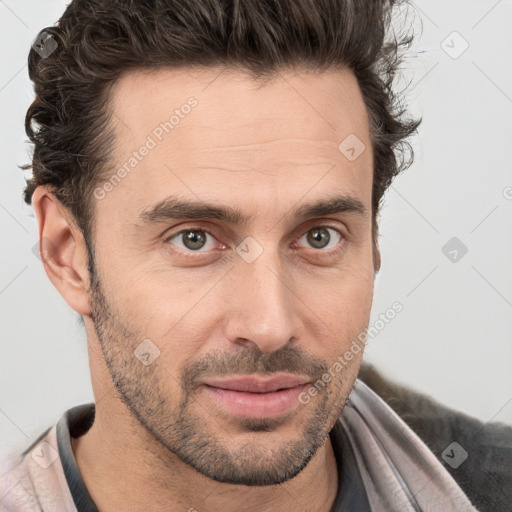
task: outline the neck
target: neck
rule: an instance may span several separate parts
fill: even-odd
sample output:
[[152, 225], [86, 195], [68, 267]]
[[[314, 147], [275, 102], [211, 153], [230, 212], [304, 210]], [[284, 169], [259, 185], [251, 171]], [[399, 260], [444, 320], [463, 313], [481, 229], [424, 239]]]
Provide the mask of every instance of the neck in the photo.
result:
[[250, 512], [266, 510], [295, 511], [299, 509], [321, 512], [330, 510], [335, 499], [338, 487], [338, 479], [336, 461], [329, 437], [303, 470], [297, 476], [282, 484], [270, 486], [249, 486], [220, 483], [199, 473], [165, 448], [128, 415], [125, 406], [108, 393], [96, 406], [95, 422], [86, 434], [78, 438], [72, 438], [72, 447], [80, 473], [89, 492], [98, 509], [104, 512], [113, 512], [119, 510], [165, 510], [170, 512], [188, 510], [202, 512], [221, 510], [227, 512], [243, 510]]

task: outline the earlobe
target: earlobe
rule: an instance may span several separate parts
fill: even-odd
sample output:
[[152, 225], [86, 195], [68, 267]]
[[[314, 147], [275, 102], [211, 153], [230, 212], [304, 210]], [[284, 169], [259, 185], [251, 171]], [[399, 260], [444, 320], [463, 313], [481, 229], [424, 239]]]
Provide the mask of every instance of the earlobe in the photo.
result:
[[37, 220], [38, 226], [41, 259], [48, 277], [71, 308], [82, 315], [89, 315], [90, 311], [88, 290], [89, 286], [89, 278], [87, 266], [87, 253], [82, 233], [74, 221], [71, 213], [55, 196], [47, 186], [38, 186], [32, 195], [32, 202]]

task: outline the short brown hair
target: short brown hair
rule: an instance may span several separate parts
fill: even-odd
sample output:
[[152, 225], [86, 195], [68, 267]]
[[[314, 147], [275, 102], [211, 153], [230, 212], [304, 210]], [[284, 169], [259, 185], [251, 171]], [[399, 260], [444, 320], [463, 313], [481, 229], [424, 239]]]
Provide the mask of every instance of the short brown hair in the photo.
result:
[[368, 111], [374, 156], [372, 212], [374, 244], [377, 237], [377, 215], [384, 192], [398, 173], [410, 165], [414, 155], [406, 139], [416, 130], [420, 120], [405, 120], [402, 100], [393, 90], [394, 77], [403, 56], [402, 50], [410, 46], [413, 37], [407, 32], [398, 40], [390, 24], [397, 2], [393, 0], [73, 0], [55, 26], [44, 28], [37, 39], [53, 39], [54, 50], [47, 56], [31, 48], [28, 59], [29, 77], [34, 82], [35, 99], [27, 111], [25, 123], [26, 132], [34, 146], [32, 165], [33, 177], [28, 180], [24, 193], [25, 201], [30, 205], [33, 192], [38, 185], [50, 185], [55, 195], [71, 212], [87, 241], [93, 222], [93, 189], [112, 164], [109, 157], [116, 138], [109, 121], [112, 114], [109, 105], [111, 87], [120, 76], [130, 70], [185, 66], [210, 67], [217, 65], [236, 67], [251, 72], [254, 77], [269, 77], [284, 68], [299, 68], [322, 71], [332, 67], [348, 67], [355, 74]]

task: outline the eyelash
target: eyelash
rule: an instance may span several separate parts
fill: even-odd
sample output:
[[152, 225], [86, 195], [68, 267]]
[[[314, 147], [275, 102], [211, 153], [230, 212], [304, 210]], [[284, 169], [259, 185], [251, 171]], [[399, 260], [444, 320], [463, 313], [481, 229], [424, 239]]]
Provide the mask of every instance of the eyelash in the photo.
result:
[[[314, 228], [328, 228], [337, 232], [341, 238], [335, 248], [326, 250], [322, 249], [315, 250], [314, 248], [309, 248], [318, 253], [323, 252], [331, 256], [334, 256], [340, 253], [344, 248], [346, 239], [340, 230], [330, 225], [324, 225], [322, 224], [313, 226], [307, 230], [296, 239], [298, 240]], [[212, 237], [216, 239], [215, 235], [212, 230], [201, 226], [191, 226], [170, 235], [165, 238], [165, 242], [168, 242], [172, 239], [184, 233], [192, 231], [200, 231], [208, 234]], [[194, 258], [200, 257], [195, 255], [194, 256], [194, 251], [184, 251], [172, 248], [171, 251], [187, 257]], [[199, 256], [203, 253], [207, 253], [209, 251], [198, 251], [196, 252]]]

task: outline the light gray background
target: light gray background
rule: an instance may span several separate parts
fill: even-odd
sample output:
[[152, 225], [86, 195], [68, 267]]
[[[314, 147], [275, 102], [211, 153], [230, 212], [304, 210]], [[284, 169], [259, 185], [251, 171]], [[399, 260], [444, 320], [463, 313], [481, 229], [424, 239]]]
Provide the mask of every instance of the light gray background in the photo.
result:
[[[405, 66], [405, 81], [410, 80], [408, 99], [412, 113], [425, 119], [414, 143], [416, 159], [412, 167], [396, 181], [388, 192], [381, 218], [382, 268], [377, 278], [371, 325], [397, 300], [405, 309], [370, 341], [365, 357], [393, 379], [427, 393], [444, 403], [481, 419], [512, 422], [512, 164], [512, 52], [512, 1], [438, 1], [416, 1], [417, 28], [420, 18], [424, 27]], [[32, 248], [37, 240], [37, 226], [30, 208], [22, 203], [23, 173], [17, 166], [28, 162], [31, 154], [24, 130], [24, 116], [33, 96], [26, 65], [29, 47], [39, 30], [58, 21], [66, 2], [45, 0], [24, 1], [0, 0], [1, 73], [0, 77], [1, 149], [0, 223], [1, 227], [0, 278], [1, 341], [0, 350], [0, 457], [22, 449], [59, 418], [68, 407], [93, 400], [84, 332], [75, 315], [52, 286]], [[469, 250], [458, 262], [449, 261], [441, 249], [452, 237], [457, 237]], [[441, 44], [454, 55], [463, 50], [464, 39], [470, 47], [456, 59], [447, 54]]]

